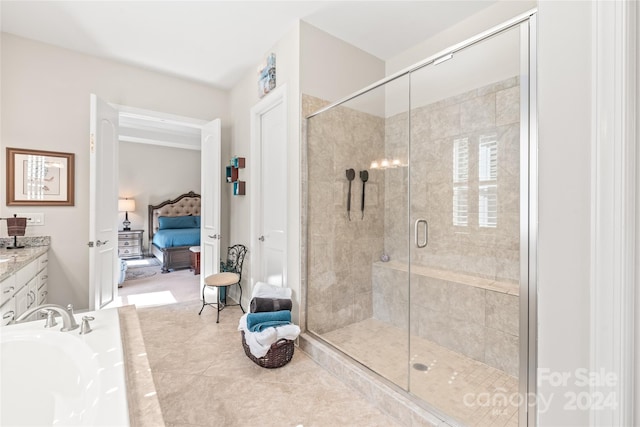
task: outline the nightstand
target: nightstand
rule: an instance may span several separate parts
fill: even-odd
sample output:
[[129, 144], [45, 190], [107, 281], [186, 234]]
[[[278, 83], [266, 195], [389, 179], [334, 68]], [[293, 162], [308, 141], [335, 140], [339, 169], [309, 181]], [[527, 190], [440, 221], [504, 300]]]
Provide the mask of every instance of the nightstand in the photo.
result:
[[144, 230], [129, 230], [127, 231], [118, 231], [118, 254], [119, 258], [127, 259], [128, 258], [143, 258], [143, 236]]

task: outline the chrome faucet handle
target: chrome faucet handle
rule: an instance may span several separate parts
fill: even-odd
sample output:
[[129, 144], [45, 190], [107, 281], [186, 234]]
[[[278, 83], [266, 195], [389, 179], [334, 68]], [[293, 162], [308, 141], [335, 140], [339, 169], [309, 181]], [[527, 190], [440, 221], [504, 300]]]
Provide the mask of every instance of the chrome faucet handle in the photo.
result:
[[68, 331], [76, 329], [78, 325], [75, 319], [75, 316], [72, 304], [68, 304], [66, 308], [66, 310], [69, 316], [70, 324], [69, 328], [64, 328], [60, 330], [64, 331]]
[[28, 308], [14, 320], [14, 323], [20, 323], [26, 320], [32, 315], [37, 312], [44, 310], [49, 310], [54, 312], [60, 315], [62, 319], [63, 325], [64, 326], [60, 329], [62, 332], [66, 332], [77, 329], [79, 326], [76, 322], [74, 316], [69, 314], [69, 312], [64, 307], [54, 304], [45, 304], [29, 308]]
[[39, 312], [47, 316], [45, 325], [43, 326], [46, 328], [51, 328], [57, 325], [57, 323], [55, 319], [55, 312], [52, 310], [44, 309]]
[[95, 318], [91, 316], [83, 316], [79, 334], [83, 335], [84, 334], [90, 333], [92, 330], [89, 321], [91, 321], [95, 320]]

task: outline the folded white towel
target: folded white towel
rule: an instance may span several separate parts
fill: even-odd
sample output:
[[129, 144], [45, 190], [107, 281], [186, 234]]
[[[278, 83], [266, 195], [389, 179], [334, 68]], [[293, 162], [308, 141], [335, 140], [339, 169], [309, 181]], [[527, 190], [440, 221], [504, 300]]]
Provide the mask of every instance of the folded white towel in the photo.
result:
[[247, 315], [249, 313], [244, 313], [240, 318], [239, 320], [238, 331], [243, 331], [248, 332], [247, 323], [247, 319], [246, 321]]
[[263, 331], [256, 333], [249, 332], [245, 332], [245, 340], [250, 350], [251, 354], [258, 358], [264, 357], [268, 352], [271, 346], [277, 339], [277, 333], [274, 328], [268, 328]]
[[292, 294], [292, 289], [288, 288], [272, 285], [262, 282], [257, 282], [253, 290], [252, 298], [260, 297], [258, 298], [277, 298], [282, 299], [286, 298], [290, 299]]
[[295, 340], [300, 333], [300, 326], [293, 324], [279, 326], [275, 328], [277, 332], [277, 337], [276, 341], [281, 340], [279, 339]]

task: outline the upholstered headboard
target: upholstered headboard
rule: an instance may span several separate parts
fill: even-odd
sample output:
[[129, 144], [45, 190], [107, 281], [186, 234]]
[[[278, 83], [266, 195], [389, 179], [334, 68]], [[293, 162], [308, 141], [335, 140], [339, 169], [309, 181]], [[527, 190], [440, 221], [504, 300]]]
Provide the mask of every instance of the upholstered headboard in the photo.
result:
[[158, 229], [158, 217], [163, 216], [173, 217], [193, 215], [194, 216], [199, 216], [201, 211], [201, 202], [200, 195], [191, 191], [191, 192], [183, 194], [172, 200], [168, 200], [156, 205], [148, 205], [149, 219], [149, 234], [150, 242], [154, 234]]

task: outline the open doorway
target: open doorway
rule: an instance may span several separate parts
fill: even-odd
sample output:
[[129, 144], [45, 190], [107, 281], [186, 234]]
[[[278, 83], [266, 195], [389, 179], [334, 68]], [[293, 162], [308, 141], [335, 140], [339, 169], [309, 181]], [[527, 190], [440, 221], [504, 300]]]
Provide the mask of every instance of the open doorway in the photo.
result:
[[198, 298], [200, 277], [187, 269], [179, 269], [163, 275], [160, 261], [152, 254], [147, 209], [149, 205], [155, 205], [189, 191], [200, 193], [201, 171], [201, 130], [207, 121], [121, 106], [119, 110], [119, 199], [135, 200], [135, 211], [129, 214], [131, 231], [124, 231], [122, 224], [125, 213], [119, 212], [119, 254], [121, 270], [117, 301], [122, 304], [134, 304], [138, 306], [164, 305]]
[[[131, 229], [143, 231], [141, 248], [133, 251], [130, 256], [150, 254], [148, 214], [148, 205], [155, 205], [190, 191], [200, 194], [201, 174], [201, 130], [207, 121], [124, 106], [119, 106], [119, 137], [118, 194], [120, 199], [126, 198], [135, 201], [135, 210], [128, 213]], [[123, 229], [124, 212], [119, 212], [119, 230]], [[128, 254], [120, 253], [122, 258], [130, 258]]]
[[[117, 214], [118, 256], [116, 262], [119, 266], [117, 295], [109, 306], [133, 304], [140, 306], [159, 305], [197, 299], [201, 285], [201, 277], [188, 269], [161, 275], [159, 263], [150, 252], [148, 206], [172, 199], [178, 194], [193, 191], [202, 195], [202, 202], [217, 211], [220, 205], [220, 189], [211, 189], [211, 182], [220, 181], [220, 120], [212, 122], [123, 106], [116, 106], [118, 113], [118, 160], [115, 166], [119, 199], [129, 199], [127, 212], [113, 212], [114, 218]], [[213, 215], [209, 212], [208, 224], [217, 224], [217, 235], [222, 234], [220, 230], [220, 212]], [[207, 247], [218, 247], [220, 242], [207, 242]], [[205, 151], [206, 161], [201, 154], [201, 149]], [[130, 223], [124, 224], [125, 214]], [[211, 170], [219, 171], [211, 176]], [[203, 223], [203, 230], [209, 227]], [[215, 146], [212, 152], [210, 145]], [[217, 221], [209, 220], [218, 217]]]

